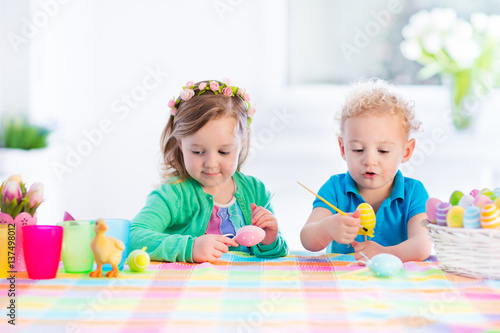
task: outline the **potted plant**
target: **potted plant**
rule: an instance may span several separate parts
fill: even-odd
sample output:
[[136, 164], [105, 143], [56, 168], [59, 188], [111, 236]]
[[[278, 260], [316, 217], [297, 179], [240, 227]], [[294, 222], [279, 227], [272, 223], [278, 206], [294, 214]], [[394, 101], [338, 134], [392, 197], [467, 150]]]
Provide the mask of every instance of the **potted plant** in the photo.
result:
[[0, 177], [5, 177], [10, 174], [16, 173], [29, 174], [33, 168], [32, 164], [34, 165], [38, 164], [39, 169], [42, 162], [40, 157], [45, 149], [48, 145], [48, 138], [50, 131], [47, 127], [35, 125], [28, 120], [26, 116], [9, 114], [2, 115], [0, 122]]
[[14, 260], [11, 264], [11, 270], [18, 271], [24, 270], [24, 258], [22, 248], [22, 226], [29, 225], [33, 225], [37, 223], [36, 212], [43, 200], [44, 190], [43, 184], [36, 182], [27, 190], [20, 175], [13, 175], [3, 182], [0, 186], [0, 225], [8, 225], [10, 229], [15, 230], [13, 238], [8, 241], [14, 243], [8, 247], [14, 248]]

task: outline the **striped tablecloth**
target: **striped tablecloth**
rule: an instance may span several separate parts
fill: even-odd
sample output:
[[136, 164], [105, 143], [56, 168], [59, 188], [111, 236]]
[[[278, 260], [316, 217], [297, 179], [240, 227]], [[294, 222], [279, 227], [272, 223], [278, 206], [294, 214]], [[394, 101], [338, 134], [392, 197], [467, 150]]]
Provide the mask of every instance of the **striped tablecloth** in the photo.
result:
[[15, 283], [16, 327], [8, 324], [9, 285], [4, 278], [0, 285], [1, 316], [0, 332], [264, 332], [377, 332], [479, 332], [500, 330], [500, 281], [472, 279], [442, 272], [433, 256], [427, 262], [408, 262], [397, 275], [389, 278], [377, 278], [366, 272], [341, 277], [348, 272], [362, 268], [354, 263], [353, 255], [293, 255], [276, 259], [260, 259], [238, 252], [229, 252], [214, 264], [154, 263], [144, 273], [132, 273], [125, 268], [117, 279], [101, 278], [90, 278], [85, 274], [66, 274], [61, 265], [56, 280], [29, 280], [24, 273], [19, 274]]

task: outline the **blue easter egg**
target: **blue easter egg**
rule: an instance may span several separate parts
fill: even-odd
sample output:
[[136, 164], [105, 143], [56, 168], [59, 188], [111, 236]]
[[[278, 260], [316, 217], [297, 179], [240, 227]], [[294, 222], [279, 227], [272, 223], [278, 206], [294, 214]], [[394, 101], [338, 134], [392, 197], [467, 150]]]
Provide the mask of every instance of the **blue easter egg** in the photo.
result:
[[463, 217], [463, 227], [466, 228], [481, 228], [480, 220], [480, 216], [481, 210], [479, 207], [475, 206], [470, 206], [465, 209], [465, 211]]
[[403, 264], [401, 260], [397, 257], [393, 255], [385, 253], [375, 255], [371, 260], [367, 262], [366, 266], [371, 270], [374, 275], [381, 277], [387, 277], [395, 274], [401, 269]]

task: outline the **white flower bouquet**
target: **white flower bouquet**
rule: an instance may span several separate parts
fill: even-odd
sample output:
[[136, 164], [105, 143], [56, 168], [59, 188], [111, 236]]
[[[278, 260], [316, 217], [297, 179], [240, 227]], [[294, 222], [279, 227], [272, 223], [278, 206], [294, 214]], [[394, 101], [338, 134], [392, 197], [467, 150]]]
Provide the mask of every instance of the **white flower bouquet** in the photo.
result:
[[457, 17], [457, 13], [452, 9], [436, 8], [430, 11], [423, 10], [416, 13], [410, 17], [408, 25], [403, 28], [402, 33], [404, 39], [400, 46], [401, 52], [406, 58], [416, 61], [424, 67], [419, 71], [419, 79], [426, 79], [438, 74], [449, 77], [452, 87], [452, 118], [456, 128], [463, 129], [470, 126], [474, 112], [479, 102], [487, 96], [491, 89], [499, 84], [500, 64], [500, 15], [487, 15], [483, 13], [475, 13], [470, 16], [470, 21]]

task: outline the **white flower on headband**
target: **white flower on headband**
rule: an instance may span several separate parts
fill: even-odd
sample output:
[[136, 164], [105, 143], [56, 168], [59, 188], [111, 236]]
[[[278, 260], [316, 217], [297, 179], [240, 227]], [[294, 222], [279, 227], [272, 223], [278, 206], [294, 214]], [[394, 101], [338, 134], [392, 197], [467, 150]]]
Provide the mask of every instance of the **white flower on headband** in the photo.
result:
[[256, 113], [256, 108], [250, 106], [250, 97], [248, 93], [246, 93], [246, 89], [233, 86], [232, 87], [231, 80], [225, 78], [221, 86], [218, 81], [211, 80], [207, 82], [202, 82], [198, 85], [195, 85], [193, 81], [188, 81], [176, 100], [175, 97], [168, 102], [168, 106], [171, 110], [171, 116], [176, 116], [177, 108], [181, 101], [187, 101], [195, 96], [195, 90], [198, 89], [197, 96], [204, 94], [207, 90], [212, 91], [215, 95], [220, 94], [229, 97], [233, 97], [238, 96], [243, 102], [247, 111], [247, 125], [249, 126], [252, 120], [253, 115]]
[[180, 98], [185, 101], [186, 101], [190, 99], [195, 95], [194, 90], [186, 88], [187, 89], [183, 89], [180, 93]]

